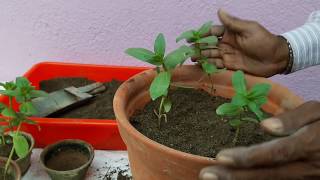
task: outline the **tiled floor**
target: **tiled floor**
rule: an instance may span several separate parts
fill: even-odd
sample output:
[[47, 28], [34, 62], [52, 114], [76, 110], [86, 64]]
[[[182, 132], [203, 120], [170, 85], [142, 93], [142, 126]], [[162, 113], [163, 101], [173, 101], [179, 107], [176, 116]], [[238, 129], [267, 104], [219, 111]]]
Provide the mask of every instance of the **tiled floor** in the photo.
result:
[[[111, 178], [112, 180], [116, 180], [119, 172], [122, 172], [122, 175], [132, 175], [129, 168], [127, 152], [125, 151], [106, 151], [96, 150], [94, 159], [92, 164], [88, 171], [87, 175], [86, 180], [108, 180]], [[31, 160], [31, 166], [28, 171], [21, 180], [50, 180], [49, 176], [46, 173], [41, 166], [39, 160], [40, 154], [43, 149], [34, 149]], [[106, 176], [107, 173], [110, 176]], [[110, 177], [109, 179], [106, 178]]]

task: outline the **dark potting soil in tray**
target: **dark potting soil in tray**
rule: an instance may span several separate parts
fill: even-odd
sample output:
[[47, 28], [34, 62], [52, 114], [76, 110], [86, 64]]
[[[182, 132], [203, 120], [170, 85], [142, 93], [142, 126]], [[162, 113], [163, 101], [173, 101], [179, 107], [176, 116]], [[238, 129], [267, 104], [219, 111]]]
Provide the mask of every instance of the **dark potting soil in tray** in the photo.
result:
[[[82, 105], [67, 111], [62, 112], [58, 114], [57, 113], [49, 117], [64, 118], [68, 118], [91, 119], [116, 119], [113, 110], [113, 98], [116, 91], [119, 86], [120, 86], [121, 82], [114, 80], [111, 81], [103, 84], [107, 87], [107, 90], [97, 96], [88, 102]], [[47, 80], [40, 82], [40, 89], [41, 89], [47, 92], [51, 92], [72, 86], [79, 87], [94, 83], [94, 81], [84, 78], [78, 77], [76, 78], [58, 78]]]
[[[151, 139], [159, 143], [177, 150], [197, 155], [209, 157], [215, 157], [220, 150], [234, 146], [232, 142], [235, 134], [235, 129], [231, 128], [227, 122], [227, 118], [216, 115], [215, 110], [218, 106], [226, 102], [230, 102], [230, 100], [220, 97], [214, 97], [203, 91], [191, 89], [184, 89], [180, 88], [170, 93], [170, 99], [172, 100], [173, 104], [171, 111], [167, 114], [168, 122], [166, 123], [162, 121], [160, 130], [158, 126], [158, 119], [154, 113], [154, 109], [158, 109], [159, 101], [151, 102], [142, 110], [136, 113], [130, 120], [133, 126], [140, 132]], [[258, 143], [272, 139], [272, 137], [266, 134], [260, 129], [258, 125], [250, 123], [245, 123], [241, 128], [236, 146], [245, 146]], [[249, 112], [249, 116], [254, 117], [254, 115]]]

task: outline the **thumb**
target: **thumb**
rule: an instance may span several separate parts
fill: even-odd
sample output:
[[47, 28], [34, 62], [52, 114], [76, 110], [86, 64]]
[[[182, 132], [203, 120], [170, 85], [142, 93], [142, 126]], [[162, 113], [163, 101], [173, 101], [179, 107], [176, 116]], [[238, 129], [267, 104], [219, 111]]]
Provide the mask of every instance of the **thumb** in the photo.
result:
[[228, 13], [221, 9], [219, 9], [218, 14], [220, 20], [223, 25], [228, 29], [235, 32], [240, 33], [241, 33], [247, 29], [248, 25], [250, 25], [250, 21], [240, 19], [236, 17], [229, 15]]

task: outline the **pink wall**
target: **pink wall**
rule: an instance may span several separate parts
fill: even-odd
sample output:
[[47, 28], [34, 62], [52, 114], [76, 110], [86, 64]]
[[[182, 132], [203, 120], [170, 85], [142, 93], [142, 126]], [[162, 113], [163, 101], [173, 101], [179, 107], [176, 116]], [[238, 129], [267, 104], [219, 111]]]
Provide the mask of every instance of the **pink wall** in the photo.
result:
[[[1, 54], [0, 67], [1, 74], [0, 81], [9, 80], [21, 74], [34, 64], [43, 60], [103, 64], [132, 65], [144, 65], [125, 56], [123, 52], [125, 48], [137, 46], [151, 47], [152, 41], [158, 32], [162, 32], [166, 35], [170, 49], [177, 46], [174, 42], [175, 37], [182, 31], [191, 27], [195, 27], [208, 20], [213, 20], [217, 22], [216, 12], [218, 8], [222, 8], [238, 16], [258, 21], [275, 33], [281, 33], [303, 24], [309, 13], [320, 8], [320, 0], [308, 0], [304, 1], [298, 0], [248, 0], [244, 1], [234, 0], [191, 0], [187, 1], [177, 0], [160, 0], [156, 1], [146, 0], [96, 0], [92, 1], [84, 0], [70, 0], [66, 1], [58, 0], [51, 1], [37, 0], [11, 0], [0, 2], [0, 50]], [[298, 93], [309, 99], [314, 98], [320, 98], [310, 85], [320, 86], [320, 77], [319, 68], [313, 68], [317, 70], [307, 70], [291, 78], [296, 80], [301, 78], [301, 86], [293, 84], [289, 76], [285, 79], [278, 77], [274, 78], [295, 90]], [[302, 87], [312, 88], [306, 92]], [[308, 82], [304, 81], [305, 78], [313, 78]], [[313, 71], [312, 77], [308, 74]]]

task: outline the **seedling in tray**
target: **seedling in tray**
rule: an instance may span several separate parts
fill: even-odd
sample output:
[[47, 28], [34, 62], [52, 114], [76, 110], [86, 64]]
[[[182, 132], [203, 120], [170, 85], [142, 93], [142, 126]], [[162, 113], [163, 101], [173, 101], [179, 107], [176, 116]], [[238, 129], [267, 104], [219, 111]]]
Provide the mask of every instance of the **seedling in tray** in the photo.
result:
[[204, 37], [208, 35], [212, 26], [212, 21], [209, 21], [201, 26], [198, 30], [189, 30], [182, 33], [176, 40], [176, 42], [180, 42], [179, 41], [184, 39], [190, 43], [194, 44], [193, 48], [195, 53], [195, 56], [198, 57], [198, 61], [197, 61], [201, 66], [204, 72], [208, 74], [209, 77], [211, 81], [211, 91], [212, 93], [214, 89], [213, 87], [213, 83], [212, 78], [210, 78], [210, 75], [214, 74], [219, 72], [219, 71], [215, 65], [208, 62], [208, 58], [202, 55], [201, 51], [205, 49], [216, 48], [217, 48], [218, 38], [215, 36], [210, 36]]
[[[12, 161], [14, 151], [18, 157], [21, 158], [25, 157], [28, 153], [29, 149], [29, 145], [27, 140], [20, 132], [21, 124], [24, 123], [33, 124], [37, 123], [27, 118], [37, 113], [31, 102], [31, 99], [38, 97], [46, 96], [46, 93], [35, 89], [26, 78], [22, 77], [18, 77], [15, 82], [0, 83], [4, 90], [0, 90], [0, 94], [8, 97], [9, 101], [8, 106], [4, 104], [0, 103], [1, 114], [4, 118], [0, 119], [0, 121], [5, 122], [6, 125], [0, 125], [0, 133], [1, 137], [0, 144], [6, 146], [4, 145], [12, 146], [8, 159], [5, 166], [4, 172], [4, 176], [5, 176], [9, 166], [11, 159]], [[19, 110], [15, 110], [13, 107], [13, 99], [15, 99], [19, 105]], [[8, 134], [12, 139], [5, 139], [5, 133], [8, 129]]]
[[156, 66], [157, 71], [157, 75], [154, 79], [149, 89], [150, 95], [152, 100], [154, 101], [159, 98], [161, 98], [159, 109], [154, 111], [158, 118], [158, 124], [161, 128], [161, 122], [162, 118], [167, 122], [167, 114], [171, 110], [172, 104], [168, 96], [168, 93], [171, 81], [172, 71], [178, 65], [182, 65], [188, 58], [192, 56], [194, 52], [192, 48], [186, 46], [182, 46], [175, 50], [165, 55], [166, 44], [165, 40], [164, 35], [160, 33], [157, 37], [154, 44], [154, 52], [143, 48], [130, 48], [125, 51], [128, 55], [132, 56], [139, 60], [143, 61]]
[[[244, 74], [242, 71], [236, 71], [232, 77], [232, 85], [235, 90], [235, 94], [232, 98], [231, 103], [225, 103], [221, 105], [216, 109], [216, 114], [220, 115], [232, 117], [231, 121], [228, 121], [229, 125], [236, 129], [236, 133], [232, 144], [236, 144], [240, 129], [241, 125], [245, 123], [257, 123], [261, 122], [264, 118], [264, 114], [261, 110], [261, 106], [267, 102], [267, 96], [271, 87], [269, 84], [263, 83], [259, 84], [255, 84], [250, 90], [247, 90], [247, 86]], [[253, 112], [257, 118], [253, 118], [245, 116], [244, 113], [249, 111]]]

